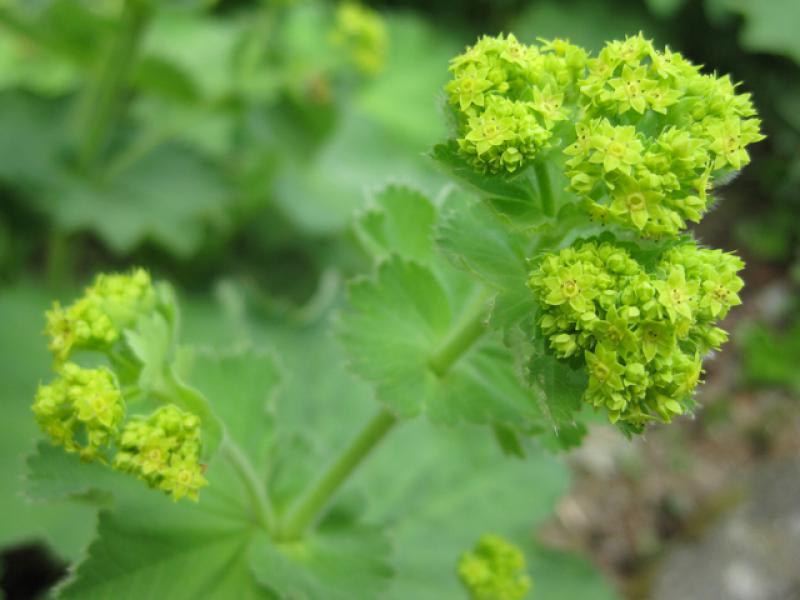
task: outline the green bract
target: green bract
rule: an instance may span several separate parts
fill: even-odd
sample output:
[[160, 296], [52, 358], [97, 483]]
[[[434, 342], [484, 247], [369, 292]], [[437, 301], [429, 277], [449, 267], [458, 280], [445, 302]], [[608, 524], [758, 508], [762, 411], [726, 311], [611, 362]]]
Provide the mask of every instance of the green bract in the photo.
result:
[[520, 600], [526, 596], [531, 587], [531, 579], [526, 573], [525, 558], [520, 549], [500, 536], [488, 534], [481, 537], [474, 549], [462, 555], [458, 564], [458, 573], [463, 584], [467, 589], [472, 600]]
[[704, 74], [679, 54], [666, 49], [662, 53], [640, 35], [608, 43], [597, 56], [589, 57], [585, 51], [560, 39], [529, 46], [520, 44], [513, 35], [483, 38], [451, 62], [453, 80], [445, 87], [456, 115], [459, 150], [476, 170], [486, 173], [512, 173], [546, 155], [562, 165], [571, 191], [581, 196], [592, 218], [636, 229], [642, 236], [674, 235], [687, 227], [687, 221], [698, 221], [709, 207], [709, 190], [715, 180], [749, 163], [746, 146], [764, 138], [749, 94], [738, 94], [730, 78]]
[[647, 422], [656, 419], [667, 422], [691, 409], [693, 392], [702, 374], [702, 357], [719, 347], [728, 337], [714, 323], [740, 302], [738, 294], [744, 283], [737, 273], [744, 265], [737, 256], [720, 251], [699, 248], [692, 242], [681, 243], [663, 253], [654, 269], [648, 271], [624, 249], [612, 243], [586, 242], [559, 252], [542, 254], [530, 275], [529, 284], [541, 306], [540, 327], [554, 353], [561, 358], [577, 356], [585, 359], [590, 381], [583, 399], [597, 408], [606, 408], [612, 422], [621, 421], [640, 431]]

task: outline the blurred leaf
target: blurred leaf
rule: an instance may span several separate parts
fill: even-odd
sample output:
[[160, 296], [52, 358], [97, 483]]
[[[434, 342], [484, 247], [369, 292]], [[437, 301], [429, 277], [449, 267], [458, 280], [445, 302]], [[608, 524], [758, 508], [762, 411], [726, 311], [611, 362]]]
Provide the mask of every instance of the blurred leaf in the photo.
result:
[[609, 40], [622, 39], [627, 35], [635, 35], [642, 30], [647, 37], [663, 39], [661, 29], [648, 15], [640, 3], [597, 2], [592, 0], [543, 0], [532, 4], [508, 27], [522, 42], [531, 43], [538, 38], [565, 38], [592, 51], [599, 51]]
[[275, 359], [271, 354], [260, 351], [240, 349], [221, 352], [205, 350], [195, 352], [192, 360], [189, 381], [208, 398], [216, 414], [225, 425], [225, 430], [242, 449], [253, 463], [258, 472], [263, 472], [269, 449], [274, 443], [275, 396], [282, 377]]
[[800, 64], [800, 16], [796, 0], [713, 0], [714, 9], [718, 11], [722, 9], [741, 14], [746, 20], [740, 34], [740, 40], [743, 46], [749, 50], [757, 52], [769, 52], [785, 56]]
[[55, 161], [65, 142], [64, 122], [66, 119], [65, 102], [41, 99], [31, 94], [15, 91], [0, 92], [0, 177], [10, 183], [15, 184], [27, 192], [35, 193], [53, 182], [59, 176]]
[[658, 17], [670, 17], [676, 14], [686, 4], [687, 0], [646, 0], [646, 3], [649, 9]]
[[46, 208], [52, 212], [58, 224], [68, 231], [89, 230], [98, 234], [115, 253], [129, 253], [147, 239], [179, 256], [188, 256], [197, 251], [204, 241], [206, 228], [212, 224], [221, 225], [224, 221], [224, 208], [229, 199], [224, 179], [215, 167], [190, 150], [176, 145], [164, 145], [131, 164], [110, 181], [96, 184], [74, 177], [65, 180], [60, 189], [51, 192]]
[[356, 100], [360, 109], [373, 118], [407, 146], [410, 153], [420, 154], [445, 135], [444, 119], [437, 108], [437, 101], [449, 77], [447, 67], [449, 60], [462, 49], [460, 42], [453, 38], [449, 29], [435, 26], [409, 14], [387, 14], [386, 18], [390, 43], [386, 66], [380, 74], [360, 91]]
[[348, 524], [340, 527], [322, 527], [302, 541], [277, 543], [262, 535], [257, 538], [250, 552], [250, 562], [256, 577], [262, 584], [272, 589], [282, 598], [301, 598], [305, 600], [373, 600], [384, 597], [383, 593], [393, 572], [388, 561], [390, 547], [387, 537], [378, 529]]
[[797, 368], [800, 358], [800, 319], [796, 319], [793, 323], [782, 331], [775, 331], [761, 324], [756, 324], [750, 327], [741, 338], [741, 342], [744, 352], [745, 378], [751, 383], [783, 386], [788, 388], [796, 393], [800, 394], [800, 373]]

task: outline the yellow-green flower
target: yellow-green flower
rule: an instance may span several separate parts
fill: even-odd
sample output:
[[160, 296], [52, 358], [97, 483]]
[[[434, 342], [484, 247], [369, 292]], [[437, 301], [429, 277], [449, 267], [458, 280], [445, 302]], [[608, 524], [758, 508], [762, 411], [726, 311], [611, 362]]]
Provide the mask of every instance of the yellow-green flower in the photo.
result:
[[458, 567], [459, 578], [469, 594], [470, 600], [522, 600], [529, 592], [532, 582], [526, 572], [525, 559], [520, 549], [500, 536], [488, 534], [481, 537], [473, 549], [463, 554], [459, 560]]

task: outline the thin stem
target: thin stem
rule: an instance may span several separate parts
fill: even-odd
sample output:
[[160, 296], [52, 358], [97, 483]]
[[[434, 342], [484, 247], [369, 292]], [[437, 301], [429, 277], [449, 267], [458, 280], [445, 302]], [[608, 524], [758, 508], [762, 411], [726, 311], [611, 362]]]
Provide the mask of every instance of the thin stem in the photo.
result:
[[545, 216], [552, 217], [555, 215], [554, 202], [551, 184], [546, 164], [540, 161], [537, 161], [533, 164], [539, 191], [542, 210]]
[[441, 347], [429, 360], [428, 364], [432, 371], [439, 377], [443, 377], [457, 360], [470, 348], [475, 341], [481, 337], [486, 330], [486, 295], [482, 292], [467, 310], [467, 317], [458, 328], [454, 330]]
[[94, 167], [98, 156], [108, 139], [109, 133], [118, 113], [120, 99], [135, 61], [151, 12], [148, 0], [125, 0], [117, 34], [111, 41], [109, 49], [103, 60], [93, 84], [88, 87], [86, 96], [82, 99], [82, 109], [79, 115], [81, 140], [80, 147], [80, 159], [85, 168], [90, 169]]
[[224, 457], [235, 470], [244, 486], [250, 500], [255, 523], [267, 531], [270, 531], [274, 518], [272, 506], [264, 490], [264, 483], [257, 475], [250, 461], [244, 454], [235, 442], [226, 436], [220, 449]]
[[374, 416], [338, 458], [330, 466], [303, 497], [289, 516], [280, 533], [281, 539], [292, 540], [301, 537], [308, 527], [312, 525], [346, 479], [362, 462], [397, 422], [397, 418], [384, 409]]

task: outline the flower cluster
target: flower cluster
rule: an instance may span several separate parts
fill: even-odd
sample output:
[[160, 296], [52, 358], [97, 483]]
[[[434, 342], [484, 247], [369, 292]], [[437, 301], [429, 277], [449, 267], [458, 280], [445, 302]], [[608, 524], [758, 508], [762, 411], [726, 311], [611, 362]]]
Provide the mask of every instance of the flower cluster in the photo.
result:
[[583, 399], [596, 407], [605, 407], [612, 422], [622, 421], [635, 430], [641, 430], [647, 422], [656, 419], [666, 422], [692, 408], [692, 394], [701, 377], [703, 356], [726, 341], [728, 335], [714, 323], [724, 317], [732, 306], [740, 304], [738, 293], [744, 285], [737, 273], [744, 265], [737, 256], [720, 251], [699, 248], [692, 242], [681, 243], [662, 253], [654, 268], [648, 271], [625, 250], [615, 244], [587, 242], [542, 257], [530, 275], [529, 284], [543, 309], [539, 324], [556, 356], [563, 358], [575, 356], [584, 357], [590, 380]]
[[531, 578], [526, 574], [525, 559], [520, 549], [499, 536], [487, 534], [481, 537], [473, 550], [463, 554], [459, 561], [458, 568], [459, 577], [469, 592], [471, 600], [520, 600], [525, 597], [531, 586]]
[[750, 162], [746, 146], [764, 138], [749, 94], [739, 94], [730, 78], [704, 74], [679, 54], [668, 49], [660, 51], [640, 35], [607, 44], [596, 57], [559, 39], [537, 45], [522, 45], [512, 36], [485, 37], [451, 62], [452, 80], [444, 87], [455, 110], [459, 131], [458, 143], [460, 151], [476, 170], [486, 173], [514, 172], [530, 163], [544, 148], [561, 148], [570, 189], [582, 197], [593, 218], [636, 229], [644, 237], [672, 236], [687, 227], [687, 221], [698, 221], [709, 208], [709, 190], [714, 181]]
[[[77, 301], [64, 309], [57, 304], [46, 314], [50, 348], [55, 356], [55, 366], [58, 376], [52, 383], [39, 386], [32, 408], [40, 427], [53, 443], [62, 446], [69, 452], [78, 452], [83, 460], [110, 463], [113, 468], [137, 475], [151, 486], [171, 494], [176, 500], [185, 496], [196, 500], [198, 490], [206, 484], [200, 463], [200, 419], [168, 403], [149, 416], [131, 415], [131, 409], [138, 401], [149, 400], [135, 377], [130, 381], [131, 371], [136, 374], [144, 367], [129, 347], [121, 345], [127, 339], [123, 332], [135, 325], [140, 317], [160, 311], [171, 313], [176, 309], [166, 304], [169, 295], [158, 293], [146, 271], [137, 269], [127, 274], [100, 274]], [[113, 368], [86, 368], [68, 360], [78, 350], [90, 350], [107, 356]], [[167, 362], [161, 365], [151, 365], [152, 369], [170, 371]], [[124, 366], [118, 361], [122, 355]]]
[[746, 146], [762, 139], [760, 124], [749, 94], [738, 94], [730, 78], [702, 74], [698, 67], [668, 49], [661, 52], [640, 35], [607, 44], [597, 57], [588, 60], [585, 76], [580, 79], [580, 119], [576, 122], [574, 142], [563, 151], [570, 157], [566, 163], [571, 189], [586, 198], [593, 216], [635, 228], [645, 236], [674, 235], [686, 227], [686, 221], [699, 221], [708, 208], [708, 190], [714, 179], [726, 173], [740, 169], [749, 162]]
[[454, 77], [445, 87], [450, 103], [454, 106], [459, 128], [458, 145], [478, 171], [494, 173], [515, 171], [530, 161], [550, 143], [557, 125], [571, 117], [578, 96], [577, 77], [584, 70], [587, 54], [578, 47], [558, 39], [538, 47], [520, 44], [513, 35], [494, 37], [486, 36], [451, 61], [450, 69]]
[[58, 370], [58, 378], [51, 383], [39, 386], [32, 409], [41, 428], [57, 444], [61, 445], [69, 452], [79, 452], [84, 459], [104, 459], [104, 453], [114, 439], [125, 414], [125, 405], [115, 377], [108, 369], [86, 369], [72, 363], [64, 363]]
[[46, 314], [47, 321], [46, 332], [50, 339], [49, 346], [55, 357], [57, 364], [67, 360], [74, 350], [84, 349], [97, 350], [105, 350], [117, 341], [122, 330], [131, 325], [142, 312], [152, 310], [156, 302], [156, 295], [149, 275], [144, 269], [137, 269], [128, 274], [100, 274], [85, 291], [83, 296], [71, 305], [65, 308], [56, 303]]
[[387, 46], [387, 34], [384, 22], [379, 15], [370, 9], [354, 2], [345, 1], [339, 5], [336, 12], [334, 28], [331, 33], [331, 42], [336, 46], [343, 49], [356, 68], [368, 75], [374, 75], [382, 69], [386, 58]]
[[138, 416], [133, 418], [125, 425], [118, 443], [120, 449], [113, 460], [114, 467], [124, 472], [132, 473], [153, 487], [170, 493], [175, 500], [187, 496], [196, 501], [199, 489], [207, 484], [200, 461], [200, 419], [191, 413], [182, 411], [174, 405], [165, 405], [146, 417]]

